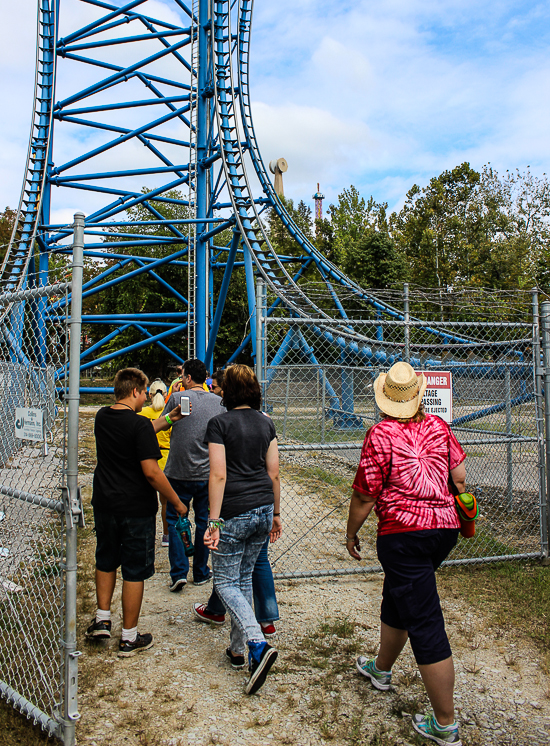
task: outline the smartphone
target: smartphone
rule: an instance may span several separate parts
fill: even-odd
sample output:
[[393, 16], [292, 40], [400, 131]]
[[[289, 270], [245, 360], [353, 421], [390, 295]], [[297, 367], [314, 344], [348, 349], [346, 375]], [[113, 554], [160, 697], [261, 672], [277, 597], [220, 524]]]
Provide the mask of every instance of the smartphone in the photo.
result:
[[190, 400], [188, 396], [181, 396], [180, 399], [180, 403], [181, 411], [182, 415], [190, 415]]

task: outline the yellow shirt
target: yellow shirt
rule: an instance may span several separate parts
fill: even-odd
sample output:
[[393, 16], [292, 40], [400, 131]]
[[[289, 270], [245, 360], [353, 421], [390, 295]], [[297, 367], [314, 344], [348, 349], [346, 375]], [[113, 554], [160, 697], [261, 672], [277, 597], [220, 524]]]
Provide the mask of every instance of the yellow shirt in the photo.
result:
[[[158, 462], [160, 468], [163, 472], [167, 461], [168, 453], [170, 446], [170, 441], [171, 429], [159, 431], [156, 435], [161, 451], [161, 458]], [[143, 408], [139, 414], [146, 417], [151, 420], [157, 419], [163, 410], [154, 410], [151, 405]]]

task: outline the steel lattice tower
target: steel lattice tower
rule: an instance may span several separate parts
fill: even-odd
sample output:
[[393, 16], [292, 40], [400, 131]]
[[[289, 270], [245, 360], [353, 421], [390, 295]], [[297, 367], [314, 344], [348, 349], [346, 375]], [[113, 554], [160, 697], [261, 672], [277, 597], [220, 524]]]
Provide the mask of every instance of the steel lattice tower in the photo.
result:
[[[120, 7], [104, 0], [80, 0], [88, 18], [80, 28], [65, 28], [63, 11], [77, 0], [38, 0], [38, 34], [34, 110], [26, 170], [14, 233], [0, 273], [4, 291], [47, 284], [51, 252], [71, 253], [72, 225], [52, 222], [52, 214], [86, 213], [85, 256], [97, 260], [97, 273], [84, 287], [85, 298], [147, 273], [180, 304], [179, 312], [141, 314], [134, 308], [100, 317], [84, 316], [84, 322], [103, 324], [104, 336], [81, 355], [82, 370], [148, 345], [158, 344], [176, 360], [197, 356], [210, 365], [234, 267], [245, 266], [251, 329], [255, 328], [255, 277], [262, 276], [275, 299], [268, 313], [281, 306], [294, 316], [347, 319], [339, 288], [395, 317], [400, 314], [366, 293], [323, 256], [294, 223], [274, 191], [262, 159], [253, 124], [249, 89], [252, 0], [166, 0], [162, 19], [147, 14], [149, 0], [134, 0]], [[262, 218], [272, 208], [297, 244], [296, 253], [281, 257], [270, 243]], [[140, 332], [141, 341], [106, 354], [101, 348], [130, 326]], [[166, 265], [188, 271], [187, 297], [174, 289], [162, 276]], [[323, 286], [325, 299], [322, 304], [304, 290], [304, 277]], [[160, 203], [181, 211], [184, 217], [167, 218], [154, 206]], [[222, 284], [214, 297], [213, 270], [223, 270]], [[136, 220], [128, 210], [145, 208], [148, 220]], [[37, 311], [37, 324], [43, 324], [49, 310], [45, 303]], [[233, 354], [232, 359], [248, 344], [256, 345], [251, 333]], [[161, 246], [166, 253], [159, 258], [151, 255], [150, 246]], [[230, 229], [232, 238], [219, 244], [217, 237]], [[151, 189], [145, 194], [141, 189], [146, 179]], [[184, 197], [173, 197], [174, 189], [183, 190]], [[250, 176], [259, 187], [254, 195]], [[105, 260], [117, 262], [105, 269]]]

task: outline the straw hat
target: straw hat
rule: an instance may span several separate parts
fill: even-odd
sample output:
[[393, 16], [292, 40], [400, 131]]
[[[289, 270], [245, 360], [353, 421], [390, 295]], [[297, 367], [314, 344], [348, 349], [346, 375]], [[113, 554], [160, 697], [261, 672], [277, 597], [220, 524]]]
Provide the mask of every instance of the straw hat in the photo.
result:
[[380, 410], [387, 415], [400, 419], [414, 417], [419, 407], [427, 385], [427, 380], [422, 372], [418, 377], [414, 370], [408, 363], [398, 362], [391, 367], [387, 374], [381, 372], [374, 384], [375, 400]]

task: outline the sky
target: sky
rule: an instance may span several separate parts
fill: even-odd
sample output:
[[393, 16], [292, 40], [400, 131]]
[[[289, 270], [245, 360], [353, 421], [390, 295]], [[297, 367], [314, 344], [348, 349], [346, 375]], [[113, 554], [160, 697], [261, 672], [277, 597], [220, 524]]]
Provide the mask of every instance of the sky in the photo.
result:
[[[489, 163], [500, 172], [528, 166], [536, 176], [548, 172], [550, 160], [550, 3], [484, 0], [409, 0], [255, 0], [250, 78], [254, 120], [264, 161], [284, 156], [290, 166], [284, 177], [285, 195], [312, 205], [318, 181], [329, 205], [344, 188], [355, 185], [364, 197], [388, 202], [391, 209], [400, 209], [412, 184], [426, 185], [432, 177], [467, 160], [476, 170]], [[0, 77], [5, 104], [0, 122], [0, 207], [17, 206], [26, 157], [34, 81], [36, 8], [34, 0], [1, 0], [3, 22], [0, 31]], [[66, 26], [89, 18], [90, 6], [73, 0], [61, 0], [61, 16]], [[174, 12], [174, 0], [154, 0], [157, 6], [168, 5], [168, 13]]]

